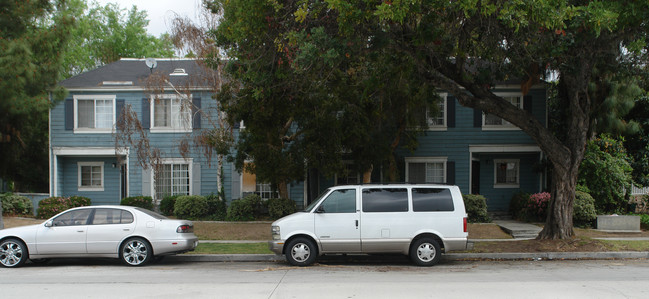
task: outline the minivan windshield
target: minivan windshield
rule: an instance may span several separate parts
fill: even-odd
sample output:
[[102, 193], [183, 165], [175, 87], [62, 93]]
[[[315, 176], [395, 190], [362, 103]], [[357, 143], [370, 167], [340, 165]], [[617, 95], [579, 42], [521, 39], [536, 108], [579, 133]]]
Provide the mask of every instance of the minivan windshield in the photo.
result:
[[311, 212], [311, 211], [324, 196], [326, 194], [330, 191], [330, 189], [326, 189], [314, 200], [305, 208], [303, 212]]

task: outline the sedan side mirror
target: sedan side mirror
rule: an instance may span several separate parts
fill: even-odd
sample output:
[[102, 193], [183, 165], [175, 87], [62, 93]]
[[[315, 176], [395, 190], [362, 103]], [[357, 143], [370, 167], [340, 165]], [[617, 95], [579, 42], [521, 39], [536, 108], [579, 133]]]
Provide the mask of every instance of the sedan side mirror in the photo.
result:
[[321, 206], [320, 206], [316, 209], [315, 213], [325, 213], [325, 210], [322, 204]]
[[47, 227], [52, 227], [53, 225], [53, 224], [52, 220], [48, 220], [50, 221], [45, 222], [44, 226]]

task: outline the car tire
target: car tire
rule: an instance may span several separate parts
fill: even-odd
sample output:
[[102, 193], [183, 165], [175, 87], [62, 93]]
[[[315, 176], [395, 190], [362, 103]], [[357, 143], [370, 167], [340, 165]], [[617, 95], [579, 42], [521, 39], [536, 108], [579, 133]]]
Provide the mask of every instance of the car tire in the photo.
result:
[[31, 262], [35, 264], [45, 264], [49, 262], [51, 260], [49, 259], [30, 259]]
[[125, 265], [134, 266], [142, 266], [148, 263], [153, 257], [153, 251], [151, 246], [149, 242], [142, 238], [131, 238], [122, 243], [120, 247], [120, 258]]
[[28, 250], [24, 242], [18, 239], [10, 238], [5, 240], [0, 243], [0, 264], [5, 267], [13, 268], [22, 266], [28, 259]]
[[291, 265], [296, 266], [307, 266], [313, 264], [318, 254], [318, 250], [313, 241], [309, 239], [305, 238], [297, 238], [289, 242], [285, 253], [287, 260]]
[[439, 243], [435, 240], [431, 238], [422, 238], [414, 241], [410, 249], [410, 258], [416, 265], [421, 266], [432, 266], [438, 263], [441, 257], [441, 249]]

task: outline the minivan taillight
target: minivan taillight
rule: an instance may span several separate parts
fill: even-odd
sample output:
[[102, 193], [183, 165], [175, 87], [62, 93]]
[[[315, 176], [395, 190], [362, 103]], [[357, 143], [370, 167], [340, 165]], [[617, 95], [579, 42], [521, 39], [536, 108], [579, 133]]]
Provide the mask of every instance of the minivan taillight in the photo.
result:
[[184, 224], [186, 225], [180, 225], [177, 229], [177, 233], [193, 233], [193, 226]]
[[465, 217], [463, 219], [463, 226], [464, 232], [468, 232], [468, 219], [469, 218]]

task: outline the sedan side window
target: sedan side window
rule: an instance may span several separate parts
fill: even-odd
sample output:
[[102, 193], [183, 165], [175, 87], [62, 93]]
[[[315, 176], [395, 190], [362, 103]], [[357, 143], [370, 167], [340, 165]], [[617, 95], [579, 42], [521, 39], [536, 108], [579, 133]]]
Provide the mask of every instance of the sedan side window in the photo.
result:
[[88, 219], [91, 213], [92, 209], [82, 209], [80, 210], [76, 210], [67, 212], [53, 219], [53, 226], [66, 226], [85, 225], [88, 223]]
[[324, 213], [356, 213], [356, 193], [355, 189], [344, 189], [342, 190], [336, 190], [331, 193], [324, 201], [320, 206], [319, 210]]
[[127, 224], [133, 222], [133, 215], [129, 212], [124, 210], [99, 208], [100, 209], [96, 209], [94, 217], [92, 223], [93, 225], [114, 224]]

